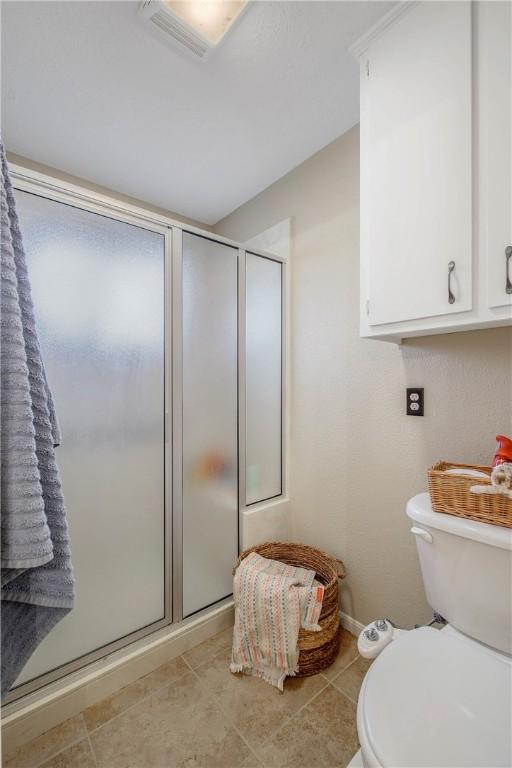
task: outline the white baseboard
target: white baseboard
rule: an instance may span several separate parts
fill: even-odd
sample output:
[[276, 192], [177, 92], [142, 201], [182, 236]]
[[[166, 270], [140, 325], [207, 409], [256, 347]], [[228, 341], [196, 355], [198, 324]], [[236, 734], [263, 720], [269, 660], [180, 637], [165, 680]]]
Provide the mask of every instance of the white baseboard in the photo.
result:
[[355, 636], [358, 637], [364, 626], [363, 624], [347, 614], [341, 611], [340, 610], [341, 625], [348, 631]]
[[2, 707], [2, 751], [5, 758], [24, 744], [104, 698], [176, 657], [233, 624], [234, 616], [233, 601], [226, 603], [208, 610], [206, 614], [184, 621], [180, 625], [161, 630], [85, 668], [20, 699]]

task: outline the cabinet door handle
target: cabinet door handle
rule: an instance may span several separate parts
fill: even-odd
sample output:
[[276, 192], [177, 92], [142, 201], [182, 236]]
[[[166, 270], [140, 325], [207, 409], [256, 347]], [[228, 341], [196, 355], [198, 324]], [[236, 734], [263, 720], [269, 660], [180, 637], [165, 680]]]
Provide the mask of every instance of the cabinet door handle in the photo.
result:
[[512, 245], [510, 245], [505, 248], [506, 266], [506, 290], [505, 288], [507, 294], [512, 294], [512, 282], [510, 278], [510, 269], [509, 264], [512, 257]]
[[455, 296], [451, 289], [451, 275], [455, 268], [455, 262], [451, 260], [448, 264], [448, 300], [449, 304], [455, 303]]

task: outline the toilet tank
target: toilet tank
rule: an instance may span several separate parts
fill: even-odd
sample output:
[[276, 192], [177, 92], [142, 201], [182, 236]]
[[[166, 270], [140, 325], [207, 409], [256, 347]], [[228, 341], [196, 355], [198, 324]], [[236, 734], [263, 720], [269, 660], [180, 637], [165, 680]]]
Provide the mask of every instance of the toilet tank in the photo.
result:
[[432, 511], [429, 493], [421, 493], [407, 503], [407, 514], [412, 522], [411, 532], [415, 535], [427, 600], [433, 610], [440, 614], [454, 627], [467, 635], [504, 653], [512, 654], [512, 529], [491, 525]]

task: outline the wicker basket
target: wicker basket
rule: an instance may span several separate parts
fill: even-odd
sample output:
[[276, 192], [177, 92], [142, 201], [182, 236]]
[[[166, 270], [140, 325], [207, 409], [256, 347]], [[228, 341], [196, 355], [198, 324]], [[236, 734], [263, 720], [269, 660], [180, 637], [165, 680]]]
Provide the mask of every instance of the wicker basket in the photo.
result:
[[320, 618], [320, 631], [315, 632], [301, 629], [299, 633], [299, 669], [297, 676], [302, 677], [314, 675], [331, 665], [338, 655], [340, 639], [340, 628], [338, 586], [338, 579], [345, 578], [345, 569], [343, 564], [322, 551], [306, 545], [291, 543], [267, 542], [246, 550], [240, 555], [237, 565], [253, 551], [264, 557], [280, 561], [290, 565], [304, 567], [316, 571], [316, 578], [323, 584], [325, 589]]
[[[481, 494], [471, 493], [470, 488], [474, 485], [491, 485], [490, 478], [492, 467], [486, 466], [451, 463], [440, 461], [428, 470], [428, 482], [433, 511], [476, 520], [484, 523], [508, 527], [512, 527], [512, 500], [501, 494]], [[467, 468], [483, 472], [489, 476], [489, 480], [453, 474], [447, 475], [446, 469]]]

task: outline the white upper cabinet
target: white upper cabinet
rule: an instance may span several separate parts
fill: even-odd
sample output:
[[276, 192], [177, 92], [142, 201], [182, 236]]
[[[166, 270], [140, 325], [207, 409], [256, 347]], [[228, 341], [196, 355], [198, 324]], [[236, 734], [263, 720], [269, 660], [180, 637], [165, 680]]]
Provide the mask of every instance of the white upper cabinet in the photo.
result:
[[479, 70], [479, 90], [481, 97], [479, 108], [479, 132], [481, 139], [480, 168], [481, 202], [481, 251], [485, 254], [487, 279], [487, 296], [489, 308], [512, 307], [512, 78], [512, 4], [508, 2], [482, 2], [476, 9], [476, 19], [480, 29]]
[[[506, 292], [506, 247], [511, 245], [512, 100], [511, 51], [511, 5], [506, 2], [485, 2], [480, 5], [457, 1], [401, 3], [353, 47], [361, 65], [361, 335], [387, 339], [512, 323], [512, 296]], [[512, 256], [508, 265], [512, 288]]]
[[[368, 291], [370, 324], [377, 325], [462, 311], [471, 309], [471, 203], [471, 8], [467, 2], [424, 3], [400, 18], [367, 52], [362, 73], [361, 102], [362, 143], [364, 148], [361, 198], [363, 243], [369, 270]], [[456, 264], [451, 275], [453, 303], [449, 303], [448, 284], [448, 265]]]

